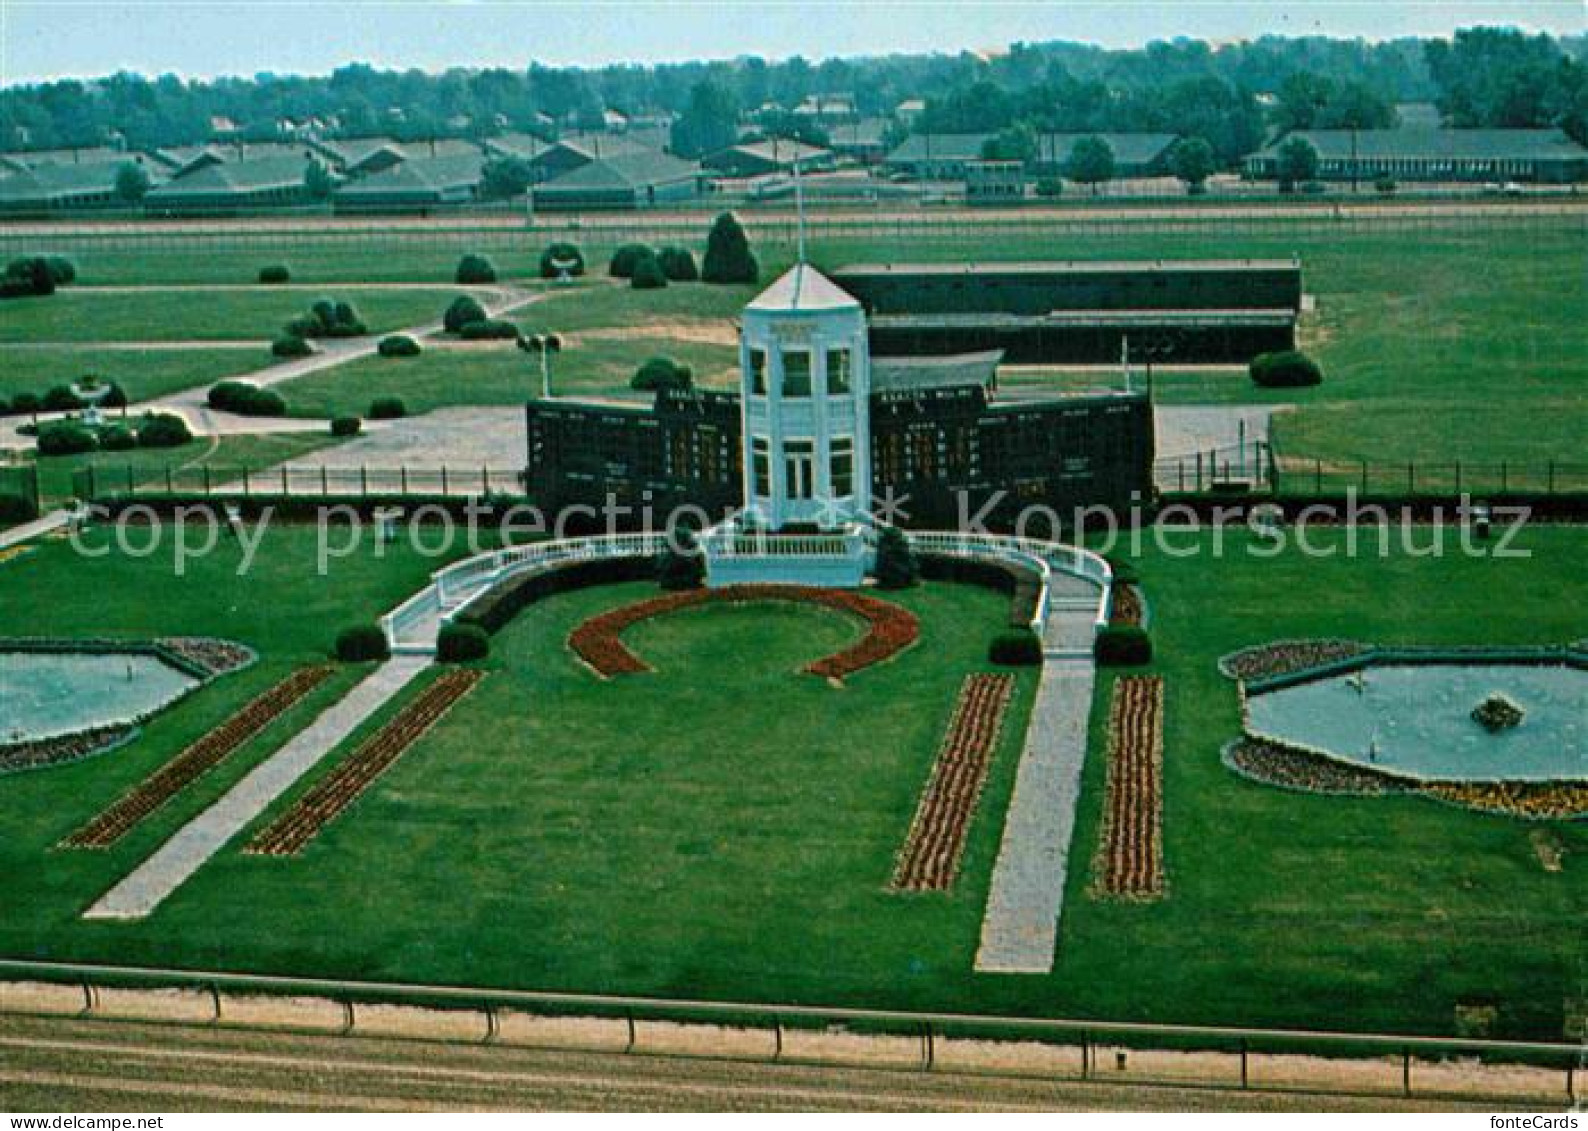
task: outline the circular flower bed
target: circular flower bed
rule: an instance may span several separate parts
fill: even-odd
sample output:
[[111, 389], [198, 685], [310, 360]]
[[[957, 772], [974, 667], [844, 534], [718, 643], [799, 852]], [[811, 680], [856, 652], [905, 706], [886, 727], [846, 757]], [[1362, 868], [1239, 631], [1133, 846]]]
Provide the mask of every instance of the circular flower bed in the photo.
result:
[[838, 681], [868, 666], [888, 660], [911, 644], [920, 636], [918, 618], [897, 605], [854, 591], [771, 584], [745, 584], [674, 592], [605, 612], [583, 622], [572, 631], [567, 642], [577, 656], [602, 677], [653, 671], [620, 640], [621, 633], [638, 622], [688, 608], [715, 603], [743, 603], [755, 601], [781, 601], [816, 605], [861, 618], [868, 627], [865, 636], [852, 646], [812, 662], [803, 671]]

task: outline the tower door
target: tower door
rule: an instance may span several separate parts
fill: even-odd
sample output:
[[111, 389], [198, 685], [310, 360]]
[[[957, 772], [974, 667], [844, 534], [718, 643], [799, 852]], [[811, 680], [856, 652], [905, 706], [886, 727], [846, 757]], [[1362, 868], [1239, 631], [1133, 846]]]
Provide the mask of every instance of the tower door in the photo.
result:
[[809, 500], [814, 494], [815, 459], [813, 441], [791, 440], [784, 443], [786, 497], [795, 500]]

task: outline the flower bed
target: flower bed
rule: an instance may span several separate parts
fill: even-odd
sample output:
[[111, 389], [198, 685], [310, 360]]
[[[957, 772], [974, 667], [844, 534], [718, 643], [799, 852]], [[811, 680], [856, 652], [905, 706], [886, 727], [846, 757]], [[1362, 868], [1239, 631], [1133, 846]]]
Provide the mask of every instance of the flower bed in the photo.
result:
[[0, 745], [0, 773], [36, 769], [73, 762], [101, 753], [127, 742], [138, 732], [135, 726], [129, 724], [97, 727], [70, 734]]
[[1113, 589], [1109, 620], [1110, 625], [1125, 627], [1145, 627], [1145, 606], [1139, 587], [1134, 583], [1127, 582], [1114, 585]]
[[1259, 783], [1295, 790], [1330, 795], [1381, 795], [1406, 792], [1414, 787], [1411, 783], [1387, 774], [1337, 761], [1322, 754], [1263, 739], [1248, 736], [1235, 741], [1225, 748], [1225, 763], [1244, 776]]
[[254, 699], [167, 762], [62, 842], [62, 847], [103, 848], [112, 845], [145, 818], [159, 809], [180, 791], [219, 764], [330, 676], [334, 669], [327, 665], [300, 669]]
[[456, 669], [439, 676], [331, 772], [251, 840], [245, 851], [250, 854], [276, 856], [297, 855], [323, 828], [353, 804], [376, 779], [389, 769], [413, 743], [429, 730], [484, 676], [475, 669]]
[[1160, 897], [1165, 887], [1162, 842], [1162, 779], [1163, 679], [1157, 676], [1125, 676], [1115, 680], [1110, 707], [1103, 828], [1094, 867], [1094, 891], [1101, 896], [1146, 900]]
[[1367, 646], [1354, 641], [1338, 640], [1295, 640], [1275, 642], [1243, 649], [1222, 657], [1219, 662], [1219, 669], [1227, 677], [1240, 680], [1250, 680], [1270, 677], [1342, 661], [1369, 651]]
[[855, 591], [772, 584], [745, 584], [674, 592], [605, 612], [580, 623], [568, 637], [568, 643], [577, 656], [604, 678], [654, 670], [621, 642], [621, 633], [640, 621], [701, 605], [775, 600], [816, 605], [858, 617], [867, 624], [866, 636], [852, 646], [812, 662], [803, 671], [838, 681], [864, 668], [891, 658], [919, 638], [919, 623], [914, 615], [894, 604]]
[[255, 655], [251, 649], [228, 641], [201, 637], [171, 637], [158, 640], [157, 645], [164, 653], [182, 658], [190, 664], [202, 669], [211, 677], [232, 672], [248, 665], [254, 660]]
[[1431, 798], [1474, 809], [1528, 819], [1573, 819], [1588, 818], [1588, 782], [1496, 782], [1492, 783], [1448, 784], [1433, 783], [1424, 787], [1423, 792]]
[[951, 888], [956, 878], [967, 835], [996, 748], [1015, 683], [1012, 675], [981, 673], [966, 676], [931, 773], [895, 866], [891, 888], [902, 891], [944, 891]]

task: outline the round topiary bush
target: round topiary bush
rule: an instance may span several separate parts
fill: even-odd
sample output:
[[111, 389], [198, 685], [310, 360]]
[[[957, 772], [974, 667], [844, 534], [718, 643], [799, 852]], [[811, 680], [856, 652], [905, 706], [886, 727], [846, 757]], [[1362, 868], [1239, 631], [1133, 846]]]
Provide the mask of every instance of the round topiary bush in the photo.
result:
[[314, 350], [306, 338], [293, 334], [285, 334], [273, 340], [271, 346], [272, 355], [279, 358], [300, 358], [310, 356]]
[[681, 247], [667, 247], [658, 252], [657, 258], [667, 279], [680, 282], [696, 281], [699, 277], [699, 271], [695, 258], [689, 249]]
[[32, 498], [24, 495], [0, 491], [0, 524], [14, 524], [33, 521], [39, 517], [38, 507]]
[[405, 403], [398, 397], [381, 397], [372, 401], [367, 416], [373, 420], [388, 420], [404, 418], [407, 414]]
[[289, 267], [277, 264], [261, 267], [258, 273], [258, 282], [262, 284], [284, 284], [289, 282], [291, 277]]
[[122, 408], [128, 406], [129, 400], [124, 389], [116, 382], [111, 382], [106, 392], [99, 402], [100, 408]]
[[362, 422], [358, 416], [338, 416], [331, 421], [330, 429], [332, 436], [340, 438], [348, 438], [358, 435], [361, 430]]
[[38, 454], [42, 457], [54, 457], [80, 454], [93, 451], [99, 446], [93, 431], [73, 421], [59, 421], [41, 425], [37, 437]]
[[141, 448], [171, 448], [180, 447], [192, 441], [193, 436], [185, 420], [180, 416], [168, 413], [148, 415], [137, 427], [137, 442]]
[[462, 662], [482, 660], [489, 656], [490, 646], [489, 636], [483, 627], [473, 624], [452, 623], [444, 625], [440, 630], [437, 637], [436, 656], [440, 662]]
[[460, 328], [459, 337], [464, 340], [474, 341], [487, 340], [516, 340], [519, 336], [519, 328], [514, 322], [497, 319], [482, 319], [467, 323]]
[[1039, 666], [1043, 661], [1043, 644], [1035, 632], [1028, 628], [1006, 630], [996, 635], [989, 645], [988, 661], [1003, 666]]
[[629, 279], [633, 277], [635, 267], [641, 259], [654, 256], [652, 249], [642, 244], [627, 244], [618, 248], [614, 253], [609, 263], [608, 273], [611, 277]]
[[56, 285], [62, 286], [74, 283], [78, 275], [75, 265], [71, 260], [58, 256], [46, 257], [45, 261], [51, 277]]
[[539, 273], [542, 278], [551, 279], [559, 278], [564, 272], [570, 276], [582, 276], [586, 270], [584, 257], [576, 245], [566, 242], [557, 242], [549, 246], [543, 253], [539, 262]]
[[1275, 388], [1309, 387], [1319, 385], [1323, 379], [1321, 368], [1310, 357], [1299, 351], [1290, 350], [1259, 354], [1250, 363], [1249, 370], [1252, 381], [1260, 387]]
[[478, 254], [467, 254], [461, 258], [455, 272], [455, 282], [462, 284], [488, 284], [497, 282], [497, 272], [490, 260]]
[[0, 417], [12, 415], [16, 411], [11, 401], [4, 397], [0, 397]]
[[477, 300], [470, 296], [464, 295], [453, 300], [444, 313], [443, 320], [443, 329], [449, 333], [458, 333], [468, 324], [485, 320], [487, 316], [485, 309]]
[[44, 410], [54, 412], [66, 412], [75, 411], [83, 407], [83, 402], [69, 386], [63, 385], [52, 386], [45, 394], [42, 404]]
[[391, 335], [382, 339], [377, 348], [379, 354], [384, 357], [409, 357], [418, 356], [421, 352], [421, 347], [418, 341], [408, 335]]
[[723, 213], [717, 217], [709, 233], [707, 247], [701, 269], [701, 279], [708, 283], [755, 283], [759, 276], [759, 269], [743, 228], [732, 213]]
[[25, 415], [39, 412], [42, 407], [42, 400], [37, 394], [25, 392], [16, 394], [12, 401], [10, 406], [12, 414]]
[[1152, 659], [1152, 647], [1150, 637], [1145, 629], [1138, 626], [1111, 625], [1103, 628], [1097, 635], [1094, 646], [1094, 653], [1097, 663], [1102, 666], [1138, 666], [1150, 663]]
[[138, 446], [138, 438], [131, 428], [119, 424], [106, 427], [99, 434], [99, 444], [102, 449], [108, 451], [126, 451]]
[[879, 535], [873, 572], [880, 589], [903, 589], [915, 584], [919, 576], [919, 565], [905, 535], [897, 527], [887, 526], [882, 529]]
[[345, 628], [335, 640], [335, 657], [344, 662], [380, 661], [390, 658], [390, 647], [384, 631], [377, 625], [365, 624]]
[[683, 390], [692, 387], [692, 372], [689, 367], [680, 365], [668, 357], [659, 356], [648, 359], [637, 369], [630, 382], [631, 388], [642, 391], [654, 391], [662, 388]]
[[273, 390], [260, 387], [248, 382], [234, 381], [223, 381], [212, 387], [207, 396], [207, 403], [213, 409], [246, 416], [269, 417], [285, 415], [286, 403], [281, 395]]
[[635, 263], [631, 282], [632, 289], [656, 289], [665, 288], [668, 284], [667, 278], [656, 256], [647, 254]]

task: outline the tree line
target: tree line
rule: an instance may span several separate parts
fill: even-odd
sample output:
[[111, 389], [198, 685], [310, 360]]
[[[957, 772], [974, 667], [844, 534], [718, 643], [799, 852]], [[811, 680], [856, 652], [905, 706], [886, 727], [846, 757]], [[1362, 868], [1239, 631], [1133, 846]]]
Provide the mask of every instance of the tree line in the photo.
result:
[[[740, 119], [772, 105], [786, 110], [813, 93], [851, 93], [861, 115], [886, 117], [904, 98], [926, 98], [918, 129], [1002, 133], [1017, 147], [1021, 131], [1160, 131], [1204, 138], [1223, 163], [1253, 149], [1270, 128], [1374, 127], [1394, 124], [1396, 102], [1433, 101], [1450, 124], [1459, 126], [1560, 127], [1588, 141], [1588, 39], [1475, 27], [1446, 40], [1403, 39], [1380, 43], [1312, 37], [1270, 37], [1220, 45], [1184, 38], [1121, 51], [1068, 42], [1020, 44], [992, 57], [971, 53], [770, 61], [756, 57], [653, 66], [615, 65], [585, 69], [548, 67], [383, 71], [358, 62], [316, 77], [265, 74], [203, 81], [129, 74], [12, 86], [0, 91], [0, 149], [102, 145], [117, 135], [132, 149], [208, 141], [218, 118], [235, 123], [239, 138], [259, 141], [281, 137], [284, 123], [319, 123], [345, 135], [388, 134], [402, 139], [599, 128], [605, 110], [674, 115], [673, 148], [688, 156], [731, 142]], [[771, 110], [764, 128], [820, 142], [820, 128]]]

